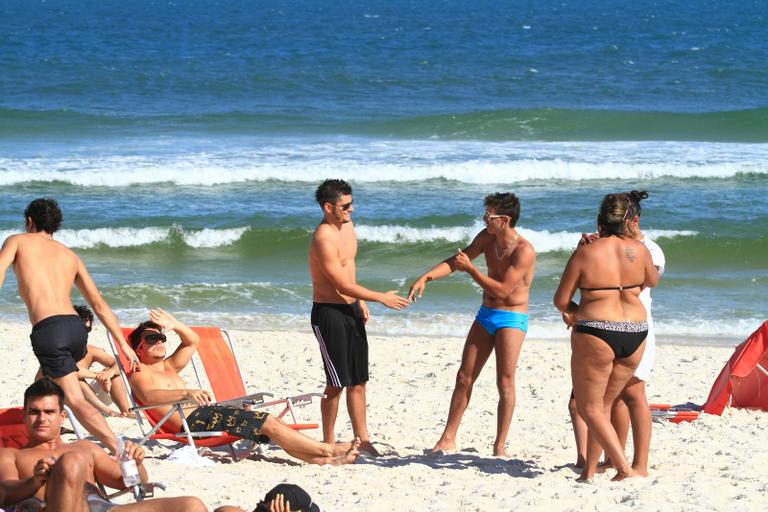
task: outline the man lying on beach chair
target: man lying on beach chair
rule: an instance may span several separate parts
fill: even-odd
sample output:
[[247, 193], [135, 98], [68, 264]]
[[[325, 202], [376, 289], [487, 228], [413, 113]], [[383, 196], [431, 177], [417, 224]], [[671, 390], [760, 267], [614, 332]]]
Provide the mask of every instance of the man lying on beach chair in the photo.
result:
[[[130, 374], [129, 383], [134, 395], [143, 406], [155, 406], [155, 415], [165, 415], [178, 401], [190, 401], [182, 409], [185, 415], [189, 429], [193, 432], [221, 431], [256, 442], [263, 442], [268, 438], [292, 456], [312, 464], [342, 464], [354, 462], [358, 454], [359, 439], [346, 443], [328, 444], [314, 440], [296, 431], [266, 412], [246, 410], [231, 406], [214, 404], [210, 392], [200, 389], [189, 389], [179, 374], [190, 362], [199, 345], [199, 337], [192, 329], [161, 309], [150, 311], [150, 320], [139, 324], [130, 335], [129, 342], [139, 358], [139, 371]], [[166, 358], [166, 336], [162, 332], [167, 329], [174, 331], [182, 341], [173, 354]], [[174, 414], [165, 421], [168, 427], [177, 431], [182, 431], [182, 418]]]
[[[14, 505], [10, 510], [21, 511], [34, 511], [38, 510], [92, 512], [182, 512], [187, 511], [200, 512], [208, 510], [199, 499], [192, 497], [158, 498], [122, 505], [113, 504], [103, 497], [97, 486], [98, 483], [117, 489], [125, 489], [118, 463], [101, 448], [91, 441], [81, 440], [68, 444], [64, 443], [60, 436], [60, 428], [66, 416], [63, 409], [64, 393], [60, 386], [48, 378], [42, 378], [27, 388], [24, 395], [24, 422], [30, 438], [24, 448], [0, 448], [0, 500], [5, 505]], [[143, 465], [144, 449], [128, 441], [125, 447], [126, 455], [136, 461], [142, 482], [147, 482], [147, 473]]]

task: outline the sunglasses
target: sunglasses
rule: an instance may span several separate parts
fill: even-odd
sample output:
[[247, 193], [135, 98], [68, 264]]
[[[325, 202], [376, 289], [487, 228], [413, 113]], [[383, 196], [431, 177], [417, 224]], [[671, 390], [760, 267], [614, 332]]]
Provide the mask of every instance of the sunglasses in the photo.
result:
[[498, 218], [509, 217], [506, 215], [493, 215], [486, 211], [483, 216], [482, 219], [485, 221], [489, 221]]
[[149, 346], [153, 346], [159, 343], [166, 343], [166, 336], [161, 333], [152, 332], [148, 334], [142, 338], [142, 342]]
[[330, 203], [338, 207], [343, 211], [348, 211], [353, 205], [353, 201], [348, 201], [350, 202], [342, 204], [336, 203]]

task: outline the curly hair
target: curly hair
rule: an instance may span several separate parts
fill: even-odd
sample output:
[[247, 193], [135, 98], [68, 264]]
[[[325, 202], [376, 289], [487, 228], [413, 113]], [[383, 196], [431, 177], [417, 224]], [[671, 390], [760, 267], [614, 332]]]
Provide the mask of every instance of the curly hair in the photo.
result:
[[346, 181], [339, 179], [325, 179], [317, 188], [315, 192], [315, 199], [321, 207], [326, 203], [335, 203], [344, 195], [352, 195], [352, 188]]
[[29, 203], [24, 212], [24, 217], [32, 220], [37, 231], [43, 231], [49, 234], [56, 232], [60, 227], [63, 219], [63, 215], [56, 200], [51, 198], [38, 198]]

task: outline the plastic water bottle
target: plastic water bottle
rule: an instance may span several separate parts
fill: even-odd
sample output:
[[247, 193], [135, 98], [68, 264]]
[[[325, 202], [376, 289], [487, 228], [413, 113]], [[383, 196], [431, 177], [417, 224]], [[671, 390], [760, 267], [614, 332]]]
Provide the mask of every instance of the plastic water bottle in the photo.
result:
[[136, 462], [133, 458], [129, 458], [125, 452], [125, 441], [123, 436], [117, 436], [117, 457], [123, 481], [126, 487], [131, 487], [140, 483], [141, 481], [138, 469]]

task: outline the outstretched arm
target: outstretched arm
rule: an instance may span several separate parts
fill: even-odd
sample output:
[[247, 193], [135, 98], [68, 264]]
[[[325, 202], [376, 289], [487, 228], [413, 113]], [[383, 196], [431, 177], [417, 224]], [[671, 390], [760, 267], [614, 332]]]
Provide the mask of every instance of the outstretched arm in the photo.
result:
[[370, 290], [356, 283], [355, 279], [349, 276], [342, 267], [336, 246], [329, 241], [320, 238], [313, 240], [313, 247], [320, 269], [332, 284], [336, 290], [342, 294], [362, 300], [378, 302], [392, 309], [401, 310], [408, 306], [408, 300], [397, 295], [395, 291], [381, 292]]
[[423, 274], [412, 283], [409, 290], [408, 299], [410, 302], [422, 297], [427, 283], [433, 281], [440, 279], [449, 275], [457, 269], [456, 264], [456, 258], [461, 253], [465, 254], [470, 260], [475, 258], [482, 253], [482, 248], [487, 241], [488, 234], [487, 230], [483, 229], [464, 250], [458, 250], [457, 254], [448, 258], [435, 266]]
[[0, 251], [0, 288], [2, 287], [8, 267], [15, 261], [17, 248], [18, 246], [16, 239], [17, 235], [12, 235], [6, 239]]
[[120, 328], [116, 317], [98, 290], [85, 265], [79, 257], [77, 257], [78, 265], [78, 270], [75, 280], [75, 284], [83, 296], [91, 306], [94, 312], [112, 336], [120, 345], [124, 353], [130, 362], [133, 371], [139, 371], [138, 360], [134, 351], [127, 343]]

